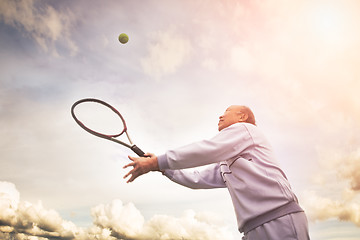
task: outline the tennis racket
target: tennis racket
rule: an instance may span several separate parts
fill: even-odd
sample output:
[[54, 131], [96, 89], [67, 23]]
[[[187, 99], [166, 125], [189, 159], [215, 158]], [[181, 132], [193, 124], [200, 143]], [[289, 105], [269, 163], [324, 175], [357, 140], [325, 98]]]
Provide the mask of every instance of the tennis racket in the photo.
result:
[[[101, 100], [92, 98], [86, 98], [77, 101], [73, 104], [71, 108], [71, 112], [72, 116], [78, 125], [86, 131], [95, 136], [109, 140], [120, 144], [124, 146], [129, 148], [137, 154], [138, 156], [142, 157], [146, 154], [132, 142], [128, 133], [126, 123], [119, 111], [109, 104]], [[115, 126], [109, 133], [108, 130], [104, 130], [103, 126], [106, 125], [106, 121], [97, 120], [96, 124], [94, 124], [94, 119], [101, 119], [101, 115], [99, 112], [98, 114], [94, 113], [94, 108], [99, 110], [99, 106], [101, 108], [101, 112], [104, 111], [108, 116], [111, 112], [111, 118], [113, 118], [117, 125], [115, 129]], [[91, 114], [80, 114], [80, 105], [88, 105], [87, 107], [88, 111], [87, 112]], [[118, 139], [116, 139], [125, 133], [129, 142], [130, 143], [126, 143]], [[84, 119], [82, 119], [83, 121], [79, 121], [80, 115], [82, 115]], [[94, 106], [95, 103], [98, 106]], [[86, 120], [86, 123], [83, 122]]]

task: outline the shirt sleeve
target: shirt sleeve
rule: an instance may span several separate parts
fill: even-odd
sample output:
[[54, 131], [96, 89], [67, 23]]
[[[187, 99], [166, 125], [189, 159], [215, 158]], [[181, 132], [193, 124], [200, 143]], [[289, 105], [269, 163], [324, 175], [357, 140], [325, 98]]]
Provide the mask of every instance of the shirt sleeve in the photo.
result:
[[193, 170], [188, 169], [180, 170], [168, 170], [170, 169], [164, 171], [164, 175], [168, 177], [172, 181], [189, 188], [196, 189], [222, 188], [226, 187], [225, 183], [221, 176], [220, 168], [220, 164], [219, 163], [215, 164], [210, 164], [207, 168], [200, 170], [195, 169]]
[[173, 170], [189, 168], [207, 165], [207, 164], [216, 163], [234, 158], [240, 155], [242, 151], [251, 146], [253, 143], [251, 136], [248, 131], [246, 125], [242, 123], [236, 123], [220, 131], [216, 136], [209, 140], [205, 140], [197, 142], [172, 150], [167, 151], [164, 155], [158, 155], [158, 162], [160, 170], [171, 169]]

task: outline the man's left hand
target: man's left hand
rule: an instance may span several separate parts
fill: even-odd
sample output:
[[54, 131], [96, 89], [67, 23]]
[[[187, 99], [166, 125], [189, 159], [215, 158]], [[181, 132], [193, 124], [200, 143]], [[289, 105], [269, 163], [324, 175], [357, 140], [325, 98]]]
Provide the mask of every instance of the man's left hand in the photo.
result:
[[128, 183], [133, 181], [138, 177], [149, 172], [150, 171], [159, 171], [158, 161], [157, 160], [157, 156], [153, 154], [149, 153], [145, 154], [145, 157], [133, 157], [129, 156], [129, 158], [132, 162], [128, 164], [123, 167], [124, 169], [131, 166], [134, 168], [124, 176], [124, 179], [131, 175], [130, 179], [126, 182]]

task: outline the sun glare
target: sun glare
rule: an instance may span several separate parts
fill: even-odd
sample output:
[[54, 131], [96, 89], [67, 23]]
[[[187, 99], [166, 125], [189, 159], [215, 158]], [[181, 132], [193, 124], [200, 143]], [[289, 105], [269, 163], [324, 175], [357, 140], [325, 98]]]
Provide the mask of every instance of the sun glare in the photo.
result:
[[327, 8], [319, 9], [317, 13], [314, 17], [314, 25], [316, 29], [319, 33], [329, 37], [333, 37], [337, 35], [341, 32], [342, 21], [341, 16], [335, 9], [328, 7]]
[[339, 1], [338, 4], [334, 4], [334, 2], [323, 2], [314, 6], [310, 12], [310, 19], [314, 35], [321, 39], [323, 43], [334, 45], [341, 45], [346, 43], [349, 39], [351, 31], [351, 28], [354, 28], [354, 23], [350, 21], [351, 17], [349, 15], [351, 14], [349, 10], [350, 6], [343, 4], [342, 6]]
[[334, 43], [338, 42], [341, 38], [343, 28], [341, 27], [344, 25], [343, 20], [341, 15], [337, 10], [333, 8], [328, 6], [328, 7], [320, 9], [316, 9], [318, 10], [314, 13], [313, 19], [314, 29], [319, 36], [323, 38], [326, 42], [334, 42]]

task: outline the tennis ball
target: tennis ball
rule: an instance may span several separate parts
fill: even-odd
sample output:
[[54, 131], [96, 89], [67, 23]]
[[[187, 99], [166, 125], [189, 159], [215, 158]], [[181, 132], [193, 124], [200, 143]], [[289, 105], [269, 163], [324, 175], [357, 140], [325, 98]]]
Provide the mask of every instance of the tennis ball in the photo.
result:
[[123, 33], [121, 33], [118, 38], [120, 42], [120, 43], [124, 44], [128, 42], [129, 38], [127, 34]]

